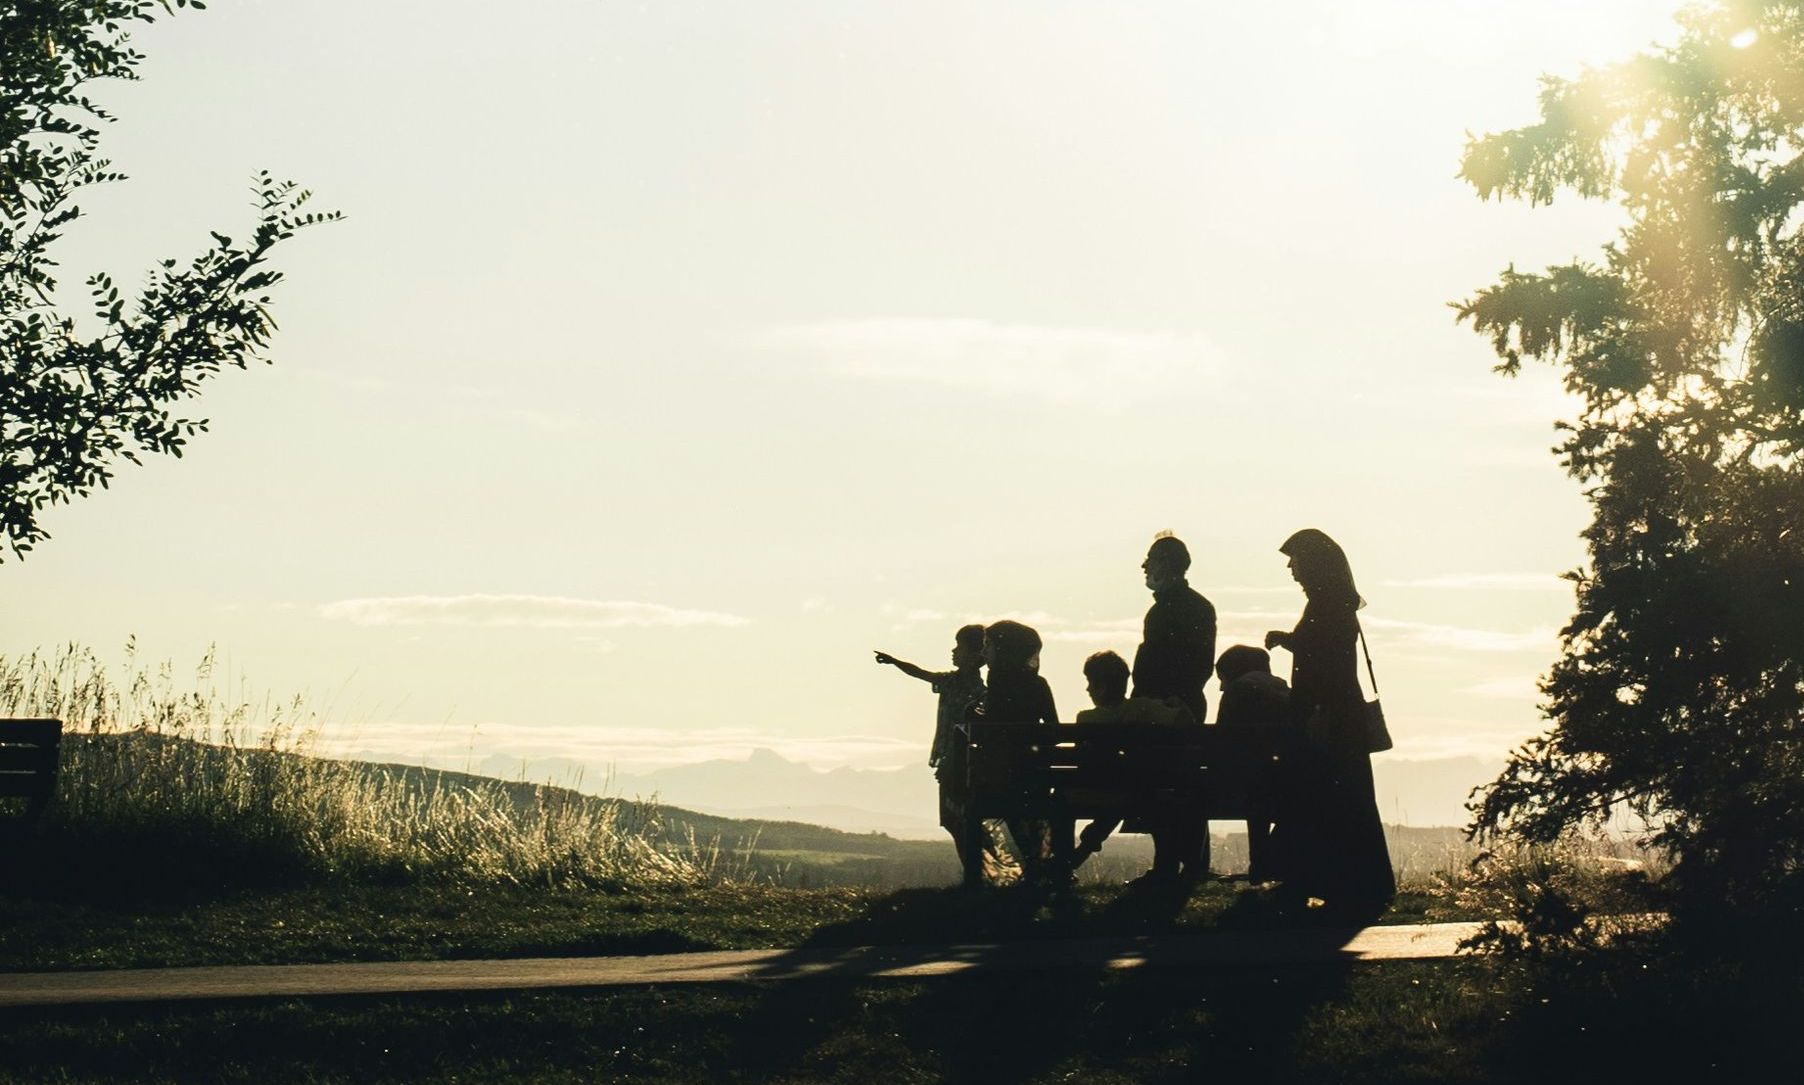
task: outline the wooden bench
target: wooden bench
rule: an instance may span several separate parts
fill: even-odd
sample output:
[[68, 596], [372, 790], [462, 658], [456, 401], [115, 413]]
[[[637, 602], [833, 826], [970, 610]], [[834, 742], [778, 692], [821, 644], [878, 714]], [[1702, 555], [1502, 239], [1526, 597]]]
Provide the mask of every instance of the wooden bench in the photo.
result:
[[[1036, 819], [1053, 825], [1053, 856], [1070, 855], [1073, 820], [1127, 818], [1126, 831], [1146, 831], [1138, 827], [1181, 818], [1198, 825], [1209, 820], [1246, 820], [1253, 809], [1263, 768], [1278, 755], [1279, 739], [1276, 729], [1138, 724], [1028, 724], [973, 721], [960, 725], [953, 754], [955, 778], [964, 782], [958, 803], [969, 839], [975, 839], [985, 819]], [[981, 848], [967, 848], [967, 882], [981, 879]]]
[[26, 817], [35, 817], [47, 805], [55, 790], [62, 722], [55, 719], [10, 719], [0, 719], [0, 798], [24, 798]]

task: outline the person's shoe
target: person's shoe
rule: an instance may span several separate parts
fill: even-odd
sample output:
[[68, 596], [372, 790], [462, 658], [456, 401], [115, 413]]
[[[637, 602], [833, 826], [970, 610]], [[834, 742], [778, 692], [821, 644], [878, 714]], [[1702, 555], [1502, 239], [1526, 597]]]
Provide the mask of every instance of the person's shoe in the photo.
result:
[[1179, 876], [1176, 871], [1166, 870], [1156, 868], [1147, 871], [1128, 883], [1129, 888], [1146, 889], [1164, 889], [1172, 887], [1179, 883]]
[[1179, 884], [1192, 889], [1208, 881], [1214, 876], [1212, 872], [1206, 868], [1186, 867], [1180, 871], [1175, 880]]

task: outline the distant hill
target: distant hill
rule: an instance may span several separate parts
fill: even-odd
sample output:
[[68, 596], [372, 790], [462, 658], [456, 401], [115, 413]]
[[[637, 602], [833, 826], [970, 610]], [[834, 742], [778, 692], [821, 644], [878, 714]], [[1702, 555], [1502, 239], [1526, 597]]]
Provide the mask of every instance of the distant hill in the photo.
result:
[[[681, 838], [692, 831], [697, 841], [717, 841], [724, 850], [740, 855], [748, 870], [787, 884], [800, 886], [845, 884], [884, 887], [955, 884], [961, 874], [949, 839], [935, 826], [931, 840], [900, 840], [878, 832], [852, 832], [780, 818], [728, 817], [659, 804], [658, 810], [666, 832]], [[1459, 829], [1448, 825], [1423, 827], [1386, 824], [1386, 834], [1393, 864], [1407, 882], [1461, 867], [1476, 851]], [[1085, 877], [1121, 881], [1139, 874], [1151, 864], [1151, 838], [1137, 833], [1113, 836], [1099, 856], [1084, 867]], [[1213, 823], [1211, 868], [1222, 873], [1245, 871], [1247, 837], [1238, 822]], [[493, 778], [399, 765], [371, 765], [372, 769], [421, 774], [422, 783], [459, 783], [467, 786], [494, 785]], [[516, 781], [504, 784], [525, 804], [539, 801], [538, 796], [564, 797], [569, 801], [605, 801], [565, 788]], [[1441, 777], [1434, 768], [1439, 762], [1400, 762], [1397, 777], [1406, 786], [1434, 787]], [[714, 772], [727, 765], [745, 768], [747, 762], [719, 761], [704, 763]], [[815, 770], [788, 762], [769, 751], [761, 752], [783, 764], [813, 774]], [[1454, 772], [1469, 771], [1483, 763], [1471, 758], [1472, 764]]]
[[[612, 774], [607, 767], [559, 757], [523, 759], [492, 754], [471, 766], [472, 771], [500, 779], [554, 784], [590, 793], [636, 798], [656, 798], [660, 803], [725, 817], [813, 822], [853, 833], [882, 832], [899, 839], [938, 840], [936, 783], [924, 764], [892, 770], [841, 768], [823, 771], [787, 759], [769, 749], [756, 749], [745, 759], [716, 759], [637, 774]], [[1420, 827], [1462, 826], [1469, 820], [1462, 806], [1470, 789], [1497, 776], [1502, 761], [1469, 757], [1428, 760], [1396, 760], [1382, 755], [1374, 759], [1374, 775], [1381, 813], [1386, 822]]]
[[843, 805], [802, 805], [798, 804], [746, 809], [720, 809], [712, 812], [735, 818], [763, 821], [792, 821], [832, 827], [839, 830], [856, 833], [879, 833], [903, 840], [938, 840], [945, 837], [945, 831], [933, 820], [881, 813]]

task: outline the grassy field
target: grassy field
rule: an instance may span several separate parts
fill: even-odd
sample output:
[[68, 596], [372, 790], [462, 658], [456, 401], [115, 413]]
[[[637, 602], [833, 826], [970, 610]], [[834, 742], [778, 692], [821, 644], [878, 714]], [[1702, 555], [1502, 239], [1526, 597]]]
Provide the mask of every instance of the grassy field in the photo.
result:
[[[959, 942], [1190, 932], [1279, 922], [1237, 883], [1209, 882], [1184, 899], [1125, 886], [1150, 858], [1144, 838], [1113, 840], [1074, 892], [1047, 895], [1019, 885], [961, 892], [950, 846], [780, 822], [739, 821], [526, 783], [309, 756], [313, 722], [298, 705], [234, 705], [209, 690], [204, 665], [188, 690], [169, 667], [139, 670], [117, 685], [81, 650], [0, 663], [0, 712], [69, 720], [59, 798], [44, 819], [0, 839], [0, 970], [669, 952], [693, 949]], [[1800, 1005], [1797, 970], [1774, 966], [1756, 982], [1704, 956], [1682, 963], [1626, 946], [1610, 961], [1564, 972], [1559, 961], [1470, 960], [1414, 965], [1253, 968], [1196, 974], [1149, 970], [868, 982], [849, 980], [573, 993], [72, 1009], [0, 1015], [0, 1081], [272, 1081], [1176, 1081], [1224, 1073], [1276, 1081], [1594, 1081], [1686, 1067], [1690, 1077], [1751, 1069]], [[1405, 889], [1385, 922], [1490, 916], [1539, 892], [1549, 869], [1580, 890], [1646, 886], [1619, 846], [1493, 864], [1482, 878], [1465, 869], [1476, 851], [1453, 830], [1392, 830], [1391, 846]], [[1690, 1041], [1677, 1025], [1685, 1017], [1732, 1039], [1716, 1046]], [[1240, 837], [1217, 839], [1217, 869], [1244, 863]], [[1636, 893], [1593, 894], [1608, 906], [1644, 907]]]
[[[0, 712], [59, 716], [67, 721], [58, 799], [43, 820], [7, 833], [0, 873], [0, 969], [55, 969], [139, 965], [579, 954], [793, 946], [813, 941], [936, 942], [1201, 929], [1224, 922], [1254, 922], [1230, 885], [1211, 883], [1178, 908], [1141, 900], [1122, 887], [1151, 861], [1146, 837], [1119, 837], [1084, 868], [1079, 892], [1056, 900], [1007, 889], [972, 896], [952, 889], [960, 876], [949, 841], [902, 841], [796, 823], [734, 820], [546, 786], [413, 767], [332, 760], [308, 754], [318, 724], [297, 704], [233, 703], [211, 689], [209, 664], [184, 677], [169, 667], [139, 668], [116, 682], [89, 652], [72, 650], [0, 662]], [[1478, 896], [1454, 892], [1473, 849], [1454, 829], [1392, 829], [1390, 845], [1406, 891], [1388, 921], [1472, 917], [1487, 906]], [[1244, 866], [1244, 836], [1217, 839], [1216, 869]]]
[[[898, 887], [951, 884], [959, 873], [948, 841], [903, 841], [794, 823], [728, 819], [554, 787], [397, 765], [378, 765], [310, 756], [323, 725], [300, 703], [233, 700], [215, 690], [210, 659], [186, 675], [167, 664], [110, 672], [93, 653], [73, 647], [60, 652], [0, 659], [0, 713], [50, 716], [66, 721], [58, 802], [29, 835], [9, 838], [10, 869], [84, 897], [116, 893], [189, 895], [251, 885], [282, 886], [334, 880], [386, 884], [450, 883], [619, 889], [751, 881], [802, 888], [827, 886]], [[1461, 866], [1475, 851], [1455, 829], [1392, 829], [1391, 847], [1403, 883], [1424, 883]], [[1151, 846], [1145, 837], [1122, 836], [1083, 868], [1082, 878], [1097, 885], [1122, 882], [1146, 869]], [[1244, 837], [1218, 839], [1216, 869], [1244, 868]]]

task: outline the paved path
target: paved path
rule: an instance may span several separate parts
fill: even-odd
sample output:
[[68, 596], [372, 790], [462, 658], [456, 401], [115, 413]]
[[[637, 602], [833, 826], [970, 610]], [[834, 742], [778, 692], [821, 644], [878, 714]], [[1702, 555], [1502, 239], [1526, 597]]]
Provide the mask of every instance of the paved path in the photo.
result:
[[946, 976], [979, 970], [1112, 969], [1424, 959], [1453, 956], [1458, 942], [1478, 929], [1474, 922], [1338, 930], [1226, 931], [1177, 937], [1029, 941], [967, 946], [897, 946], [701, 952], [638, 956], [384, 962], [171, 968], [47, 973], [0, 973], [0, 1007], [182, 1000], [380, 994], [787, 980], [812, 977], [903, 978]]

